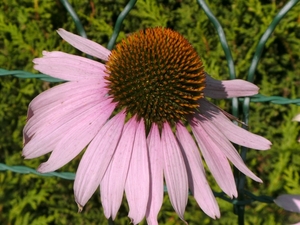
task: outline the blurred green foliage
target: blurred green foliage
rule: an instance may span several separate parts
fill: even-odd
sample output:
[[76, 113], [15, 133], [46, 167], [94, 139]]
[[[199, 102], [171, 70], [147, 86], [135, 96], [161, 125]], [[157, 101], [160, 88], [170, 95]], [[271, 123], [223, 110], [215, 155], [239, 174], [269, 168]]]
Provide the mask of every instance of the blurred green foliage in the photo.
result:
[[[44, 224], [106, 224], [99, 199], [99, 192], [95, 194], [85, 207], [83, 213], [79, 214], [74, 199], [71, 181], [60, 179], [20, 174], [7, 171], [0, 173], [0, 223], [9, 225]], [[40, 56], [43, 50], [58, 50], [78, 54], [82, 54], [60, 39], [55, 30], [62, 27], [76, 34], [75, 25], [60, 1], [24, 0], [1, 0], [0, 5], [0, 68], [11, 70], [21, 70], [33, 72], [32, 59]], [[265, 183], [258, 184], [248, 179], [246, 188], [257, 195], [276, 196], [283, 193], [299, 194], [300, 146], [297, 142], [300, 126], [290, 120], [300, 111], [298, 106], [290, 105], [276, 105], [269, 103], [251, 103], [249, 127], [251, 131], [264, 136], [274, 143], [270, 151], [258, 151], [250, 150], [247, 157], [247, 164]], [[133, 9], [125, 19], [117, 41], [140, 29], [157, 26], [169, 27], [181, 33], [191, 42], [202, 58], [207, 72], [217, 79], [228, 79], [228, 69], [224, 54], [215, 29], [195, 0], [139, 0]], [[277, 95], [293, 99], [300, 97], [300, 4], [297, 4], [282, 20], [268, 41], [257, 69], [254, 82], [260, 87], [260, 93], [268, 96]], [[223, 26], [235, 63], [237, 78], [245, 79], [258, 41], [274, 17], [287, 1], [283, 0], [211, 0], [208, 4], [215, 15]], [[0, 77], [1, 96], [0, 101], [0, 161], [8, 165], [24, 165], [35, 168], [48, 157], [25, 161], [21, 156], [22, 144], [22, 130], [25, 123], [27, 106], [33, 97], [54, 84], [34, 79], [21, 79], [10, 76]], [[106, 46], [112, 33], [116, 19], [128, 1], [120, 0], [69, 0], [82, 22], [89, 38]], [[270, 224], [289, 224], [300, 220], [300, 215], [285, 212], [275, 205], [256, 202], [246, 207], [245, 225]], [[238, 218], [233, 212], [232, 204], [218, 199], [222, 214], [220, 220], [212, 220], [203, 213], [191, 196], [185, 216], [189, 224], [235, 224]], [[174, 212], [166, 195], [159, 217], [160, 224], [172, 225], [183, 224]], [[116, 220], [116, 224], [129, 224], [127, 204], [125, 200]], [[59, 171], [75, 172], [80, 158], [78, 157]], [[219, 105], [230, 110], [230, 101], [218, 101]], [[208, 172], [210, 183], [214, 190], [219, 190]]]

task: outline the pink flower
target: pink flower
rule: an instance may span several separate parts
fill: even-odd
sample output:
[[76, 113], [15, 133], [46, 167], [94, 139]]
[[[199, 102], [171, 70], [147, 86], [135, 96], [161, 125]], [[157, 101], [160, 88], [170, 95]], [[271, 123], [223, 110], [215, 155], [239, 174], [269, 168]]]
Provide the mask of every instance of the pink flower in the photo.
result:
[[100, 185], [100, 194], [105, 216], [115, 218], [121, 203], [124, 190], [130, 208], [129, 215], [134, 225], [146, 217], [148, 224], [158, 224], [157, 217], [163, 201], [164, 178], [167, 187], [170, 200], [179, 217], [184, 221], [184, 213], [190, 191], [204, 212], [212, 218], [220, 217], [218, 205], [206, 179], [200, 151], [214, 178], [223, 191], [231, 197], [237, 197], [237, 191], [229, 160], [243, 173], [258, 182], [262, 181], [248, 169], [231, 142], [251, 148], [265, 150], [270, 148], [271, 143], [264, 138], [249, 132], [232, 123], [219, 108], [208, 101], [204, 96], [219, 99], [253, 95], [258, 93], [258, 87], [244, 80], [217, 81], [204, 72], [201, 60], [191, 45], [177, 32], [164, 28], [151, 28], [133, 34], [116, 46], [112, 52], [94, 42], [60, 29], [58, 33], [64, 40], [83, 52], [103, 60], [105, 64], [93, 60], [56, 51], [52, 52], [43, 52], [43, 58], [34, 59], [35, 69], [51, 76], [68, 81], [42, 93], [31, 102], [28, 111], [28, 121], [24, 129], [25, 146], [22, 153], [27, 160], [52, 152], [47, 162], [41, 164], [37, 170], [44, 173], [56, 170], [66, 164], [87, 147], [77, 170], [74, 186], [76, 201], [81, 209]]
[[[291, 120], [300, 122], [300, 114], [298, 114]], [[300, 141], [300, 135], [297, 140], [299, 143]]]
[[280, 207], [288, 211], [300, 213], [300, 195], [296, 195], [284, 194], [279, 196], [275, 199], [274, 200], [275, 204], [276, 204]]
[[[284, 194], [279, 196], [275, 199], [274, 200], [275, 204], [276, 204], [280, 207], [288, 211], [293, 212], [300, 213], [300, 195], [296, 195]], [[300, 222], [296, 223], [291, 225], [300, 225]]]
[[291, 120], [300, 122], [300, 114], [298, 114]]

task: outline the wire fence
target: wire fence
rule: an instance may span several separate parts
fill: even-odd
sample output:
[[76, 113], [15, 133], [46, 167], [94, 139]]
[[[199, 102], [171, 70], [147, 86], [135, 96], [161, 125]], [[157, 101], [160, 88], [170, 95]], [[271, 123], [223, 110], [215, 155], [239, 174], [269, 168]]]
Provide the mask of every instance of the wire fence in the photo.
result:
[[[259, 62], [266, 43], [280, 21], [300, 0], [291, 0], [287, 3], [286, 3], [274, 18], [272, 22], [265, 31], [258, 43], [248, 72], [247, 80], [253, 82], [256, 69]], [[237, 177], [239, 196], [248, 200], [232, 199], [228, 198], [224, 193], [214, 193], [216, 197], [221, 198], [235, 205], [236, 213], [239, 217], [238, 221], [239, 225], [244, 224], [244, 209], [245, 205], [250, 204], [255, 201], [267, 203], [273, 203], [273, 198], [266, 196], [256, 196], [253, 194], [244, 190], [245, 180], [244, 175]], [[241, 102], [243, 104], [243, 108], [244, 121], [247, 125], [248, 120], [249, 108], [250, 102], [268, 102], [281, 105], [291, 104], [300, 105], [300, 99], [291, 99], [279, 96], [266, 96], [258, 94], [249, 98], [236, 98], [232, 99], [232, 114], [237, 117], [241, 114], [238, 110], [238, 106]], [[229, 71], [230, 79], [235, 79], [236, 75], [234, 61], [223, 30], [222, 26], [212, 12], [204, 0], [196, 0], [214, 26], [217, 31], [221, 44], [225, 54]], [[10, 171], [22, 174], [35, 174], [39, 176], [50, 177], [52, 176], [74, 181], [75, 175], [74, 173], [63, 172], [39, 173], [34, 169], [24, 166], [9, 166], [0, 162], [0, 171]], [[111, 50], [114, 46], [121, 29], [122, 24], [126, 16], [134, 7], [137, 0], [130, 0], [124, 9], [119, 15], [116, 22], [113, 33], [108, 43], [107, 48]], [[25, 71], [15, 70], [10, 71], [4, 69], [0, 69], [0, 77], [11, 75], [21, 79], [34, 78], [49, 82], [61, 82], [63, 81], [43, 74], [33, 74]], [[67, 0], [61, 0], [61, 2], [75, 23], [78, 33], [83, 37], [87, 37], [87, 36], [79, 18], [70, 4]], [[240, 153], [244, 161], [246, 158], [247, 148], [242, 148]], [[109, 220], [110, 225], [114, 223]]]

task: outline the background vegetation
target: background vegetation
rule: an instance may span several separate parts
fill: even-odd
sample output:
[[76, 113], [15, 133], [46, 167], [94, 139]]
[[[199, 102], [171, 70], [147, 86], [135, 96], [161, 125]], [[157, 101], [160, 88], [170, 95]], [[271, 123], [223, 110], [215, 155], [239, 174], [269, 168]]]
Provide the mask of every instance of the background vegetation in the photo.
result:
[[[0, 224], [14, 225], [73, 224], [107, 224], [102, 211], [98, 193], [89, 201], [81, 214], [77, 213], [77, 207], [74, 201], [72, 186], [74, 182], [54, 177], [45, 177], [29, 174], [25, 175], [7, 171], [0, 171]], [[0, 68], [10, 70], [22, 70], [37, 73], [33, 70], [32, 59], [41, 56], [42, 50], [58, 50], [77, 54], [81, 53], [62, 41], [54, 30], [62, 27], [76, 34], [75, 24], [59, 0], [39, 0], [1, 0], [0, 5]], [[300, 193], [299, 182], [300, 161], [298, 137], [300, 125], [290, 120], [300, 111], [299, 106], [291, 105], [278, 105], [270, 103], [251, 103], [250, 120], [250, 130], [267, 138], [273, 142], [273, 148], [265, 152], [250, 150], [247, 157], [247, 164], [265, 183], [260, 184], [247, 180], [247, 190], [257, 195], [276, 196], [283, 193]], [[147, 27], [162, 26], [171, 28], [183, 34], [192, 44], [203, 59], [206, 71], [216, 78], [225, 79], [229, 78], [226, 60], [215, 29], [195, 0], [139, 0], [125, 20], [118, 41], [128, 34]], [[275, 95], [293, 99], [300, 97], [300, 4], [297, 4], [282, 20], [267, 43], [255, 75], [255, 82], [260, 88], [260, 93], [269, 96]], [[210, 0], [209, 6], [224, 28], [228, 43], [233, 55], [238, 79], [246, 79], [249, 66], [259, 39], [274, 17], [287, 1], [283, 0]], [[24, 160], [21, 155], [22, 145], [22, 130], [26, 120], [26, 110], [31, 99], [42, 91], [54, 85], [37, 79], [22, 79], [11, 76], [2, 76], [0, 80], [0, 162], [10, 165], [24, 165], [35, 168], [48, 157], [43, 157], [33, 160]], [[125, 0], [69, 0], [83, 24], [89, 38], [106, 46], [112, 33], [117, 17], [127, 3]], [[256, 202], [246, 207], [245, 224], [288, 224], [300, 220], [300, 215], [285, 212], [274, 204], [267, 204]], [[222, 216], [220, 220], [213, 220], [204, 215], [191, 196], [185, 216], [190, 225], [203, 224], [236, 224], [237, 219], [231, 204], [219, 199]], [[159, 218], [160, 224], [183, 224], [174, 212], [166, 195]], [[116, 224], [129, 224], [127, 204], [125, 200], [116, 220]], [[80, 157], [59, 170], [75, 172], [79, 161]], [[230, 111], [230, 101], [218, 101], [218, 105]], [[213, 190], [219, 190], [212, 177], [208, 176]]]

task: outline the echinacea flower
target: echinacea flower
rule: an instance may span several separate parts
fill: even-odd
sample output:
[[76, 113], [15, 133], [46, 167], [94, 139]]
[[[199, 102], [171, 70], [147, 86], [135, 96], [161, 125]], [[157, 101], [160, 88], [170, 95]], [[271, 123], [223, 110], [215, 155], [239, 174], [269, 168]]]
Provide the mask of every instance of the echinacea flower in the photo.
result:
[[[300, 213], [300, 195], [284, 194], [279, 196], [275, 199], [274, 198], [274, 203], [280, 207], [286, 210], [291, 212]], [[300, 225], [300, 221], [297, 223], [291, 224], [294, 225]]]
[[300, 195], [298, 195], [284, 194], [279, 196], [275, 199], [274, 200], [275, 204], [276, 204], [280, 207], [288, 211], [300, 213]]
[[35, 69], [51, 76], [68, 81], [43, 92], [30, 103], [28, 113], [28, 121], [24, 129], [24, 145], [23, 154], [27, 160], [52, 152], [47, 162], [41, 164], [38, 170], [43, 173], [53, 171], [66, 164], [86, 148], [77, 170], [74, 185], [75, 199], [81, 210], [99, 186], [102, 205], [106, 217], [114, 219], [121, 204], [124, 191], [129, 205], [129, 215], [134, 225], [146, 217], [148, 224], [157, 224], [157, 216], [162, 204], [165, 181], [172, 206], [183, 221], [189, 190], [205, 213], [214, 219], [220, 217], [218, 205], [206, 179], [201, 154], [220, 188], [230, 197], [237, 197], [237, 190], [229, 161], [243, 173], [256, 181], [261, 182], [246, 166], [231, 142], [251, 148], [265, 150], [270, 148], [271, 143], [263, 137], [251, 133], [234, 124], [225, 116], [223, 111], [208, 101], [205, 97], [220, 99], [253, 95], [258, 93], [258, 87], [251, 83], [241, 80], [217, 81], [204, 72], [202, 62], [194, 49], [186, 39], [178, 33], [166, 28], [150, 28], [131, 35], [120, 43], [111, 51], [96, 43], [61, 29], [58, 30], [59, 35], [66, 41], [83, 52], [100, 59], [105, 63], [61, 52], [43, 52], [44, 57], [34, 59]]
[[[298, 114], [291, 120], [294, 121], [300, 122], [300, 114]], [[297, 140], [299, 143], [300, 141], [300, 135]]]
[[300, 122], [300, 114], [298, 114], [291, 120]]

